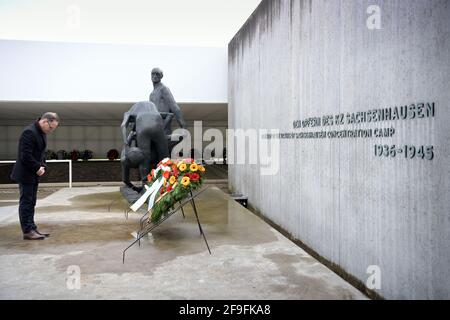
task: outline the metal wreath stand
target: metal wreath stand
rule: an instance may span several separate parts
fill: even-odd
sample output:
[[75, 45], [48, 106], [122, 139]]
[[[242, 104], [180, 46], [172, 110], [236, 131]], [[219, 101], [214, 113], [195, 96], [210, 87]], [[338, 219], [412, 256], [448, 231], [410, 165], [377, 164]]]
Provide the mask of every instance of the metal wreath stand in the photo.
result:
[[[204, 232], [199, 219], [194, 199], [209, 188], [207, 187], [202, 190], [194, 194], [190, 190], [190, 196], [184, 200], [180, 201], [178, 206], [172, 210], [170, 210], [166, 213], [163, 216], [158, 222], [154, 223], [150, 221], [146, 224], [146, 220], [149, 221], [149, 214], [151, 210], [148, 210], [140, 219], [140, 228], [137, 234], [136, 240], [131, 243], [123, 252], [123, 263], [125, 263], [125, 254], [127, 250], [137, 243], [138, 243], [140, 247], [140, 240], [149, 233], [160, 225], [166, 220], [180, 210], [182, 213], [184, 219], [185, 217], [184, 211], [183, 207], [190, 202], [194, 211], [198, 225], [201, 236], [202, 235], [209, 252], [211, 255], [211, 251], [209, 246]], [[128, 214], [130, 210], [128, 208], [125, 212], [126, 219], [128, 219]]]

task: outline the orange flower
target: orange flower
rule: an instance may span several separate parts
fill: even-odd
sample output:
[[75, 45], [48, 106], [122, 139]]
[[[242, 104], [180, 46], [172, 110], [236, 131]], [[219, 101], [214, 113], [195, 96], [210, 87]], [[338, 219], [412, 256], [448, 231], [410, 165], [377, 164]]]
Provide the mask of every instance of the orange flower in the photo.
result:
[[198, 165], [198, 168], [200, 172], [205, 172], [205, 169], [202, 165]]
[[169, 179], [170, 175], [170, 172], [168, 171], [164, 171], [163, 176], [165, 179]]
[[172, 173], [174, 176], [178, 176], [178, 172], [179, 173], [177, 168], [175, 164], [173, 165], [172, 166]]

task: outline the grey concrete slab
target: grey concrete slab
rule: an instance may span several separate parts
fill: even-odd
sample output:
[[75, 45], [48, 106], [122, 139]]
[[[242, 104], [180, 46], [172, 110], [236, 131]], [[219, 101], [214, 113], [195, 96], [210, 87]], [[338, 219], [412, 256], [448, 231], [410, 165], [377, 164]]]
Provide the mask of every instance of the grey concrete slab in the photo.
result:
[[16, 217], [18, 220], [18, 205], [13, 205], [15, 204], [11, 201], [13, 200], [8, 200], [8, 202], [4, 202], [0, 203], [0, 222], [2, 222], [4, 220], [10, 220], [12, 216], [13, 217]]
[[[11, 215], [0, 222], [0, 299], [366, 299], [364, 295], [317, 261], [259, 218], [241, 206], [216, 187], [211, 187], [198, 197], [197, 203], [200, 219], [212, 251], [210, 255], [200, 234], [192, 209], [187, 206], [185, 220], [180, 213], [172, 216], [153, 232], [151, 237], [130, 249], [127, 254], [125, 264], [122, 264], [122, 251], [133, 240], [131, 233], [137, 229], [140, 213], [131, 213], [127, 221], [124, 216], [123, 210], [126, 204], [121, 197], [118, 187], [86, 187], [82, 188], [62, 189], [39, 201], [36, 210], [36, 222], [40, 228], [51, 232], [51, 237], [41, 241], [22, 241], [17, 215]], [[80, 270], [80, 288], [76, 286], [74, 271]]]

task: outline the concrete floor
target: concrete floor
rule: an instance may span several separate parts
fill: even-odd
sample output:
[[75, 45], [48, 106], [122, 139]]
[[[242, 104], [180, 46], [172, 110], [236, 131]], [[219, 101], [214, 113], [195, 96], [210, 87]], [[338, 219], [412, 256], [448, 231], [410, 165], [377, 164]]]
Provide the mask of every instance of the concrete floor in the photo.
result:
[[[4, 185], [0, 185], [0, 207], [18, 205], [20, 196], [19, 191], [17, 184], [15, 185], [9, 185], [5, 188]], [[61, 187], [57, 188], [48, 186], [50, 187], [40, 187], [38, 190], [37, 199], [42, 199], [55, 192], [62, 188]]]
[[[38, 201], [35, 219], [38, 226], [51, 232], [52, 236], [42, 241], [22, 241], [17, 214], [17, 205], [0, 207], [0, 299], [282, 299], [367, 299], [364, 295], [253, 214], [237, 203], [217, 187], [211, 186], [196, 201], [203, 228], [212, 251], [210, 255], [200, 234], [192, 209], [187, 206], [185, 220], [179, 212], [171, 217], [152, 232], [152, 236], [127, 251], [125, 264], [122, 264], [122, 252], [133, 240], [131, 233], [136, 230], [141, 213], [131, 213], [127, 221], [124, 216], [125, 203], [117, 187], [104, 187], [64, 188]], [[73, 273], [78, 267], [80, 271], [80, 289], [74, 288]]]

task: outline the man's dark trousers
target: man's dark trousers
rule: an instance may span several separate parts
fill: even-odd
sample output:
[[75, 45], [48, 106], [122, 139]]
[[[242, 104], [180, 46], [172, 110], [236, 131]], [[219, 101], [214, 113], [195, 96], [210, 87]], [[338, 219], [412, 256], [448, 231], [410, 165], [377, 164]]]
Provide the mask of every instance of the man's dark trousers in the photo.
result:
[[20, 192], [19, 215], [22, 230], [24, 234], [37, 229], [34, 220], [35, 208], [37, 197], [38, 183], [20, 183], [19, 186]]

